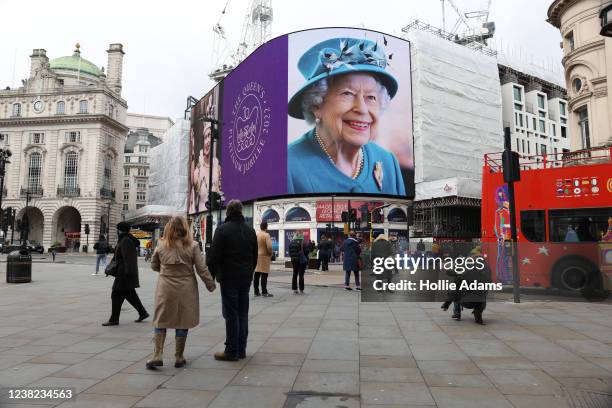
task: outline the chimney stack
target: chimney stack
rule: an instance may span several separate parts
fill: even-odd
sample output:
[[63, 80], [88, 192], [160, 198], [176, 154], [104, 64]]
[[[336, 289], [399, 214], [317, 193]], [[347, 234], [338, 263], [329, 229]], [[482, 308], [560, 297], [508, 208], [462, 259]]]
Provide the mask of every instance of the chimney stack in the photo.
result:
[[33, 78], [36, 74], [37, 71], [48, 66], [49, 59], [46, 55], [46, 49], [34, 49], [32, 55], [30, 56], [31, 60], [30, 78]]
[[110, 44], [108, 51], [107, 49], [108, 57], [107, 70], [107, 74], [106, 83], [113, 91], [119, 95], [121, 95], [122, 83], [122, 65], [123, 57], [124, 53], [122, 44], [117, 43], [115, 44]]

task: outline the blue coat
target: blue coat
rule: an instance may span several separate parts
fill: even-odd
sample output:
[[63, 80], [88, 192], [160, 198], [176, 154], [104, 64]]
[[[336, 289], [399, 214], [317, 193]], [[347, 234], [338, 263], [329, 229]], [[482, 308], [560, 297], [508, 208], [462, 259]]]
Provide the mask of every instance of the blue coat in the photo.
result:
[[348, 271], [355, 271], [359, 270], [358, 263], [359, 256], [361, 252], [360, 246], [357, 240], [350, 237], [344, 240], [343, 247], [344, 257], [343, 266], [343, 270]]
[[[314, 131], [310, 130], [288, 146], [287, 194], [328, 193], [336, 192], [341, 193], [376, 193], [380, 194], [404, 196], [406, 192], [398, 161], [392, 153], [373, 143], [368, 143], [363, 147], [364, 155], [364, 166], [359, 176], [355, 179], [349, 177], [336, 168], [323, 151], [314, 136]], [[379, 161], [382, 165], [383, 173], [382, 190], [378, 186], [374, 177], [374, 166]]]

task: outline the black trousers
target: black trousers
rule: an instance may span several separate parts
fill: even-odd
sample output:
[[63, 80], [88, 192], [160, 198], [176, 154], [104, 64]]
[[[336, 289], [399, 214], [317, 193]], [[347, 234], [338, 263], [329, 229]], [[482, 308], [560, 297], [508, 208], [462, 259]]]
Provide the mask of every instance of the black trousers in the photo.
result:
[[302, 264], [297, 260], [292, 260], [293, 273], [292, 282], [292, 290], [298, 290], [298, 276], [299, 278], [299, 290], [302, 291], [304, 290], [304, 276], [306, 268], [306, 264]]
[[320, 260], [322, 268], [322, 271], [328, 271], [328, 265], [330, 258], [330, 256], [328, 255], [321, 255]]
[[254, 274], [253, 284], [254, 290], [255, 295], [260, 293], [259, 288], [259, 284], [261, 278], [261, 292], [262, 294], [266, 294], [268, 293], [267, 289], [267, 285], [268, 273], [256, 272]]
[[222, 304], [222, 312], [226, 325], [226, 330], [225, 353], [230, 356], [245, 357], [246, 351], [248, 332], [248, 322], [249, 300], [250, 282], [246, 284], [220, 283], [221, 298]]
[[109, 321], [114, 322], [118, 322], [123, 302], [126, 300], [136, 309], [140, 316], [146, 314], [147, 312], [139, 298], [138, 294], [137, 294], [135, 289], [128, 290], [113, 290], [111, 294], [112, 306], [112, 312]]

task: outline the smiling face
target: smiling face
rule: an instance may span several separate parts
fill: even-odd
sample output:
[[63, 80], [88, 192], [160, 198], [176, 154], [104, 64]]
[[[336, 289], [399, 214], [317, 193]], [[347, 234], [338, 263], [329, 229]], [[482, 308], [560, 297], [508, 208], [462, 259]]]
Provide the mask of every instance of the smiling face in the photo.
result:
[[313, 109], [314, 116], [320, 119], [321, 126], [320, 130], [322, 134], [340, 143], [347, 143], [356, 147], [363, 146], [375, 137], [377, 130], [382, 98], [381, 86], [372, 75], [361, 73], [341, 75], [332, 81], [321, 105]]
[[211, 142], [211, 136], [212, 130], [210, 126], [205, 126], [203, 133], [204, 141], [203, 149], [204, 151], [203, 153], [207, 158], [210, 152]]

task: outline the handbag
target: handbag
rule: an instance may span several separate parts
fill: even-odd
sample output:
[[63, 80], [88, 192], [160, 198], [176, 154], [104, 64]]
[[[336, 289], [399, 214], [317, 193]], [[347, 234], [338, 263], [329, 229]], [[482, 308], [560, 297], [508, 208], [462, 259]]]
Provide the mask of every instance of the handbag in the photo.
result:
[[115, 257], [113, 257], [106, 267], [105, 270], [105, 275], [109, 276], [117, 277], [118, 269], [118, 264], [116, 261]]

